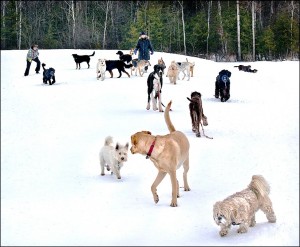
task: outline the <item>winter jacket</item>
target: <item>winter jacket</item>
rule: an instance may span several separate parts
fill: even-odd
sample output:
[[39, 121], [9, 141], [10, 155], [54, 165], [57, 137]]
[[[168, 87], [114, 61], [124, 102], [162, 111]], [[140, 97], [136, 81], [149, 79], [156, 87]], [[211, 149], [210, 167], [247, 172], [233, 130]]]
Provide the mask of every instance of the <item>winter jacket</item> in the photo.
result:
[[149, 39], [147, 35], [145, 38], [140, 37], [136, 46], [135, 51], [136, 53], [137, 49], [139, 51], [138, 55], [138, 59], [141, 60], [150, 60], [150, 56], [149, 52], [153, 53], [153, 48]]
[[31, 61], [32, 60], [33, 60], [39, 56], [39, 54], [38, 49], [34, 50], [32, 46], [28, 51], [26, 59]]

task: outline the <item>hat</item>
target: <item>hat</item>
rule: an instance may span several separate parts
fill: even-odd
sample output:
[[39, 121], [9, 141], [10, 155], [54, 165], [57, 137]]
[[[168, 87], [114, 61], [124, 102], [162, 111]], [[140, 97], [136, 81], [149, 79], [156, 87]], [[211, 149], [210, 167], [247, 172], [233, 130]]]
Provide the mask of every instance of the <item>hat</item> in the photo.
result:
[[140, 37], [142, 35], [146, 35], [146, 34], [143, 30], [140, 34]]
[[38, 45], [37, 44], [33, 44], [32, 47], [38, 47]]

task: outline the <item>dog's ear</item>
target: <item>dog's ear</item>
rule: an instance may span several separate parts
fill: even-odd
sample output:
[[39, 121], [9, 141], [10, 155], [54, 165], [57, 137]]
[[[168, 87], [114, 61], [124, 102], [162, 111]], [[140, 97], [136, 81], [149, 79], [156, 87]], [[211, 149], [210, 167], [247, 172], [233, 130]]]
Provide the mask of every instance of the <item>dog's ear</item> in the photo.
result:
[[131, 136], [131, 141], [132, 145], [136, 145], [136, 141], [135, 134]]
[[116, 143], [115, 150], [119, 150], [120, 146], [120, 144], [118, 143]]
[[125, 147], [128, 151], [129, 145], [128, 141], [125, 146]]
[[152, 133], [149, 131], [141, 131], [145, 134], [151, 135]]

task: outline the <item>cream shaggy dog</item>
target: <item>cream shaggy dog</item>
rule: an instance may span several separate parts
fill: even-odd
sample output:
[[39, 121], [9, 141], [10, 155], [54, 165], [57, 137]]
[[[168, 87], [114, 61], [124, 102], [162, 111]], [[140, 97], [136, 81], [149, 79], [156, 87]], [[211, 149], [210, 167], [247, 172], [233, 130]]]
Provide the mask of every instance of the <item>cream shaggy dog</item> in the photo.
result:
[[170, 206], [173, 207], [177, 207], [177, 199], [179, 196], [179, 186], [176, 174], [176, 170], [183, 166], [184, 172], [183, 171], [184, 191], [190, 191], [187, 179], [187, 173], [189, 169], [189, 147], [190, 147], [188, 139], [184, 133], [179, 131], [176, 131], [170, 119], [169, 112], [172, 104], [171, 100], [165, 109], [164, 118], [170, 133], [166, 135], [161, 135], [153, 136], [150, 131], [143, 131], [135, 133], [131, 137], [131, 142], [132, 146], [130, 150], [132, 154], [138, 153], [144, 155], [152, 161], [154, 165], [158, 170], [157, 176], [151, 187], [153, 198], [155, 203], [158, 203], [159, 199], [157, 192], [157, 187], [168, 173], [171, 179], [172, 191], [172, 198]]
[[252, 227], [256, 224], [255, 217], [255, 213], [260, 209], [265, 213], [266, 217], [270, 223], [276, 223], [276, 218], [275, 214], [273, 210], [272, 203], [269, 197], [270, 189], [269, 185], [262, 175], [253, 175], [250, 183], [247, 188], [228, 197], [225, 200], [216, 202], [213, 207], [213, 216], [215, 223], [221, 227], [220, 236], [226, 236], [228, 233], [231, 225], [239, 225], [237, 232], [240, 233], [246, 233], [249, 226]]
[[129, 143], [122, 145], [118, 143], [117, 142], [115, 146], [111, 145], [113, 144], [113, 137], [109, 136], [105, 138], [104, 146], [101, 149], [99, 153], [100, 164], [101, 168], [101, 175], [103, 176], [105, 175], [104, 170], [105, 166], [107, 168], [107, 172], [111, 170], [111, 174], [115, 174], [118, 179], [121, 179], [120, 171], [123, 166], [124, 162], [128, 161], [127, 160], [128, 153]]
[[175, 85], [177, 80], [178, 73], [179, 71], [175, 61], [172, 61], [169, 67], [168, 66], [168, 70], [166, 76], [167, 77], [169, 78], [170, 83]]
[[96, 77], [98, 81], [99, 79], [100, 77], [102, 82], [105, 78], [106, 64], [105, 60], [106, 61], [107, 60], [102, 58], [100, 60], [99, 58], [96, 66]]

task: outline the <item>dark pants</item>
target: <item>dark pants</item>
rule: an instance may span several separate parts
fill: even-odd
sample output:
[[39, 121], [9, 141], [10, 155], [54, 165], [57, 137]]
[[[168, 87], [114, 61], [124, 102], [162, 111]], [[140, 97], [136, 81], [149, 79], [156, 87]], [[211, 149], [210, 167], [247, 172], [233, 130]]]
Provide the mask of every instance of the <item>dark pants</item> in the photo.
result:
[[[35, 71], [36, 71], [37, 74], [40, 70], [40, 61], [38, 57], [37, 57], [34, 59], [32, 60], [35, 61], [37, 63]], [[31, 64], [31, 62], [30, 62], [27, 60], [26, 59], [27, 63], [26, 69], [24, 75], [25, 76], [27, 76], [29, 73], [30, 68]]]

